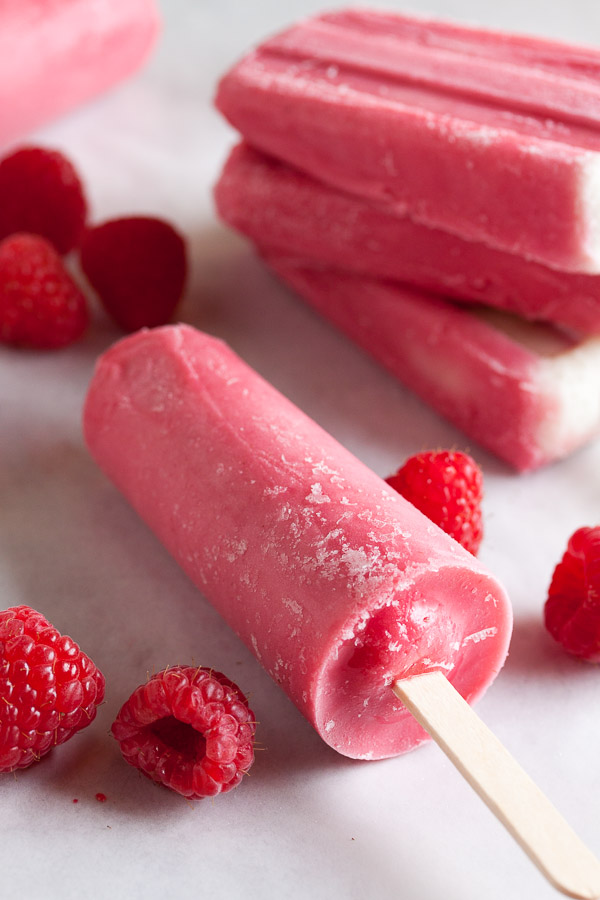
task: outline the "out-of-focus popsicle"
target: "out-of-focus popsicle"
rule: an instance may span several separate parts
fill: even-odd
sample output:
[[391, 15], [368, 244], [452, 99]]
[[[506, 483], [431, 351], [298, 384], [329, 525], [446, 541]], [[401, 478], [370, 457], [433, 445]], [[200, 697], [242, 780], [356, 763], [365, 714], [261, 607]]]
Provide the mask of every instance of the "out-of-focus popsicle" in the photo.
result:
[[528, 322], [490, 308], [462, 308], [435, 296], [399, 283], [367, 278], [290, 258], [276, 252], [264, 251], [263, 255], [275, 272], [313, 307], [341, 329], [444, 416], [466, 432], [471, 437], [519, 470], [533, 469], [566, 456], [600, 431], [600, 337], [576, 341], [550, 326]]
[[600, 273], [600, 51], [529, 37], [502, 34], [430, 20], [353, 9], [306, 20], [269, 40], [239, 62], [221, 81], [216, 101], [219, 109], [253, 145], [335, 186], [426, 224], [563, 270]]
[[331, 187], [242, 143], [232, 150], [215, 190], [217, 208], [223, 220], [254, 241], [297, 257], [380, 278], [398, 279], [460, 301], [475, 301], [509, 311], [528, 319], [554, 322], [580, 334], [600, 332], [600, 277], [559, 271], [489, 247], [459, 238], [447, 232], [417, 224], [408, 217], [400, 217], [383, 211], [372, 204]]
[[100, 359], [90, 388], [85, 409], [85, 436], [94, 457], [195, 582], [283, 688], [328, 744], [349, 757], [368, 759], [388, 757], [409, 750], [425, 738], [425, 733], [390, 690], [395, 678], [439, 669], [471, 703], [490, 684], [504, 661], [510, 634], [510, 608], [504, 591], [484, 567], [261, 378], [220, 341], [184, 326], [141, 332], [117, 344]]
[[154, 0], [40, 0], [1, 0], [0, 12], [0, 145], [14, 140], [107, 89], [134, 72], [146, 57], [158, 34], [159, 20]]

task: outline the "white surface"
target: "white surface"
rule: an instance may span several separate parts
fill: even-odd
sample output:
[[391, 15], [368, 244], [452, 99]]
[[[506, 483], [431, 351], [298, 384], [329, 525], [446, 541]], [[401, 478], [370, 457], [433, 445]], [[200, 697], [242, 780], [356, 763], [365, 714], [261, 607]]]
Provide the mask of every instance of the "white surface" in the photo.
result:
[[[107, 698], [94, 725], [25, 773], [0, 778], [0, 895], [31, 898], [168, 897], [420, 900], [544, 900], [554, 893], [436, 747], [430, 745], [405, 757], [378, 763], [351, 763], [328, 749], [94, 466], [81, 442], [80, 409], [95, 357], [118, 335], [99, 314], [85, 341], [57, 354], [0, 351], [0, 586], [2, 606], [30, 603], [79, 641], [106, 674]], [[209, 191], [234, 135], [209, 107], [216, 77], [253, 42], [298, 16], [319, 10], [317, 1], [164, 0], [165, 34], [154, 60], [135, 81], [35, 137], [67, 151], [86, 178], [94, 221], [120, 213], [151, 212], [171, 218], [189, 237], [193, 271], [181, 318], [225, 338], [249, 362], [380, 474], [389, 475], [407, 455], [427, 447], [470, 447], [467, 440], [271, 280], [242, 240], [226, 232], [214, 219]], [[478, 707], [478, 712], [596, 851], [600, 854], [600, 735], [599, 670], [566, 657], [545, 634], [540, 619], [551, 572], [576, 526], [597, 524], [600, 505], [600, 442], [561, 464], [530, 476], [518, 476], [472, 445], [486, 476], [486, 536], [480, 556], [508, 587], [517, 616], [512, 650], [503, 673]], [[248, 780], [230, 795], [192, 805], [153, 785], [124, 763], [108, 731], [117, 709], [149, 670], [190, 661], [222, 669], [251, 694], [263, 746]], [[421, 11], [600, 45], [600, 6], [594, 1], [507, 0], [497, 7], [470, 0], [429, 0]], [[104, 805], [94, 800], [97, 791], [108, 795]]]

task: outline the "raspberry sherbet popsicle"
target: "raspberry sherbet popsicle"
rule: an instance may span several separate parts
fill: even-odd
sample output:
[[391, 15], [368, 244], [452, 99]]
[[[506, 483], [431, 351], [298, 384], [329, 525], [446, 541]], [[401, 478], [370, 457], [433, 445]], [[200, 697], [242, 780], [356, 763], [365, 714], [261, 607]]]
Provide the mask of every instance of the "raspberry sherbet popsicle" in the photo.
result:
[[0, 4], [0, 106], [2, 113], [0, 124], [0, 145], [17, 138], [107, 89], [135, 71], [146, 57], [158, 34], [159, 20], [154, 0], [67, 0], [3, 0]]
[[439, 669], [470, 702], [479, 697], [504, 662], [510, 634], [511, 612], [504, 590], [485, 568], [254, 372], [221, 342], [189, 327], [180, 326], [139, 333], [115, 345], [100, 360], [90, 388], [85, 411], [85, 435], [92, 454], [190, 576], [280, 684], [328, 744], [352, 758], [377, 759], [407, 751], [425, 739], [425, 733], [389, 689], [396, 677]]
[[264, 251], [263, 255], [275, 272], [313, 307], [341, 329], [444, 416], [518, 470], [533, 469], [568, 455], [600, 431], [600, 337], [576, 340], [545, 324], [528, 322], [492, 309], [459, 307], [439, 297], [401, 283], [362, 277], [282, 255], [278, 252]]
[[423, 223], [563, 270], [600, 273], [600, 51], [530, 37], [518, 36], [386, 13], [350, 10], [323, 15], [301, 23], [267, 41], [239, 62], [221, 81], [216, 105], [251, 144], [333, 185]]
[[407, 216], [398, 216], [323, 183], [242, 143], [232, 150], [215, 190], [215, 200], [221, 218], [253, 241], [296, 257], [379, 278], [397, 279], [463, 302], [474, 301], [515, 313], [527, 319], [554, 322], [581, 334], [600, 333], [600, 276], [560, 271], [484, 245], [464, 240], [448, 232], [418, 224]]
[[87, 398], [84, 420], [87, 441], [98, 462], [323, 737], [334, 749], [353, 758], [376, 759], [408, 751], [426, 737], [421, 722], [552, 883], [575, 898], [600, 897], [600, 865], [546, 798], [471, 710], [458, 691], [471, 702], [491, 683], [505, 659], [511, 628], [511, 609], [502, 587], [472, 555], [434, 525], [239, 359], [224, 343], [183, 325], [136, 333], [113, 347], [99, 361]]

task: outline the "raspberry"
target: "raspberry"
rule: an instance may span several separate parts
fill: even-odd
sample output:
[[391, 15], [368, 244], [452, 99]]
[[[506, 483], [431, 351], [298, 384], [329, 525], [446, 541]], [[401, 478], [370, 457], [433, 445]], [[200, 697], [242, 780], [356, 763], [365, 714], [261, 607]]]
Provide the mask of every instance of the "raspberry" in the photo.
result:
[[386, 479], [387, 483], [402, 495], [436, 524], [473, 554], [477, 554], [483, 534], [481, 503], [483, 492], [483, 480], [481, 471], [473, 459], [463, 452], [441, 451], [427, 451], [409, 458], [396, 474]]
[[0, 612], [0, 774], [26, 767], [46, 754], [56, 745], [65, 742], [76, 732], [90, 724], [104, 695], [104, 678], [93, 663], [70, 637], [61, 635], [40, 613], [26, 606], [19, 606]]
[[185, 244], [182, 238], [170, 224], [158, 219], [147, 217], [132, 217], [112, 220], [89, 230], [84, 237], [81, 249], [81, 261], [83, 270], [108, 313], [124, 331], [134, 331], [143, 327], [155, 327], [169, 322], [182, 295], [187, 269]]
[[255, 732], [254, 716], [245, 697], [238, 687], [221, 673], [201, 667], [180, 666], [164, 670], [136, 689], [121, 709], [112, 727], [112, 733], [119, 743], [124, 759], [154, 780], [189, 798], [197, 799], [229, 791], [238, 785], [254, 761], [253, 741]]
[[88, 314], [85, 298], [63, 265], [62, 261], [50, 243], [37, 235], [20, 234], [7, 238], [0, 243], [0, 341], [14, 345], [50, 349], [65, 346], [79, 337], [88, 325]]
[[79, 243], [84, 231], [87, 209], [82, 184], [72, 164], [60, 152], [39, 147], [25, 147], [0, 160], [0, 240], [16, 232], [27, 232], [41, 235], [51, 242], [60, 254], [65, 254]]
[[568, 652], [593, 663], [600, 663], [600, 527], [585, 527], [577, 530], [569, 540], [566, 552], [554, 571], [545, 606], [545, 625], [550, 633]]

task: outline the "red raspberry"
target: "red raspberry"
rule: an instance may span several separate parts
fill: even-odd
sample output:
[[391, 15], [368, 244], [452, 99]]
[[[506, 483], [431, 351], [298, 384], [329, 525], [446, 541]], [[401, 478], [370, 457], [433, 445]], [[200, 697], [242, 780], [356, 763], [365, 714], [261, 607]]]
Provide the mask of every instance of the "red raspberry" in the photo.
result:
[[65, 254], [79, 243], [84, 231], [87, 209], [82, 184], [72, 164], [60, 152], [39, 147], [25, 147], [0, 160], [0, 240], [16, 232], [27, 232], [41, 235], [51, 242], [60, 254]]
[[19, 234], [8, 238], [0, 243], [0, 341], [13, 345], [49, 349], [61, 347], [71, 343], [82, 334], [88, 323], [88, 314], [85, 298], [63, 265], [62, 261], [50, 243], [37, 235]]
[[155, 327], [169, 322], [182, 295], [187, 271], [185, 241], [171, 225], [161, 220], [149, 217], [131, 217], [112, 220], [87, 231], [81, 247], [81, 263], [84, 272], [110, 316], [124, 331], [134, 331], [143, 327]]
[[189, 798], [200, 798], [226, 792], [238, 785], [254, 761], [253, 741], [255, 732], [254, 716], [245, 697], [238, 687], [221, 673], [201, 667], [180, 666], [164, 670], [136, 689], [121, 709], [112, 727], [112, 733], [119, 743], [124, 759], [154, 780]]
[[94, 719], [97, 707], [103, 699], [105, 683], [102, 674], [70, 637], [61, 635], [41, 614], [26, 606], [19, 606], [0, 612], [0, 774], [28, 766], [50, 751], [53, 746], [64, 742]]
[[593, 663], [600, 663], [600, 527], [584, 527], [577, 530], [570, 538], [566, 552], [554, 571], [545, 607], [545, 625], [549, 632], [568, 652]]
[[481, 471], [473, 459], [463, 452], [441, 451], [427, 451], [409, 458], [396, 474], [386, 479], [387, 483], [402, 495], [436, 524], [473, 554], [477, 554], [483, 534], [481, 503], [483, 492], [483, 479]]

